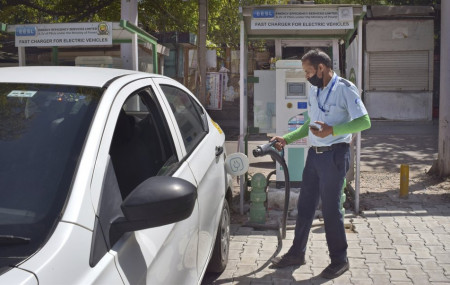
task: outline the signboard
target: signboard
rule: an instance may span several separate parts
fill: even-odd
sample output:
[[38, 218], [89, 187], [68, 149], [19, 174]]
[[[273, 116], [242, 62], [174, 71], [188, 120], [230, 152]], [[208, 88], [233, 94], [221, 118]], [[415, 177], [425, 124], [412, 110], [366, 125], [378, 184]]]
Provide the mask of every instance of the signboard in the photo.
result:
[[15, 47], [28, 47], [32, 46], [36, 47], [51, 46], [87, 46], [108, 45], [112, 45], [112, 22], [104, 22], [100, 23], [71, 23], [49, 24], [39, 24], [17, 25], [15, 28]]
[[206, 89], [207, 95], [205, 107], [210, 110], [222, 110], [222, 103], [223, 95], [225, 87], [225, 77], [226, 73], [220, 72], [208, 72], [206, 79]]
[[354, 29], [353, 16], [353, 11], [352, 7], [336, 7], [334, 8], [291, 8], [261, 9], [254, 9], [252, 14], [251, 25], [251, 29], [278, 30], [282, 29], [286, 30], [317, 30], [340, 29]]

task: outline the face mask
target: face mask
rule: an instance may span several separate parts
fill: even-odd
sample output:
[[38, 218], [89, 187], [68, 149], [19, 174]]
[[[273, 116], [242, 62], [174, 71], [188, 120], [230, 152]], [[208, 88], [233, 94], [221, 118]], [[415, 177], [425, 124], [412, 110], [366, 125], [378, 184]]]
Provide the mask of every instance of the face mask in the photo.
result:
[[323, 86], [323, 78], [319, 78], [317, 75], [317, 71], [316, 73], [312, 78], [311, 76], [308, 80], [310, 83], [311, 84], [319, 88], [322, 88]]

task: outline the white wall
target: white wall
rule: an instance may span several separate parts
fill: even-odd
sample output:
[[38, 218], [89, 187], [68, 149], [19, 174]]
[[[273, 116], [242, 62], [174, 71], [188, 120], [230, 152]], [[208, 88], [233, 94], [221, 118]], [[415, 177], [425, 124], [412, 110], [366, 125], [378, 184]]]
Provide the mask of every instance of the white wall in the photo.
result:
[[366, 92], [365, 94], [364, 101], [370, 117], [373, 119], [402, 120], [432, 120], [432, 92]]
[[433, 50], [434, 44], [434, 28], [433, 20], [424, 20], [415, 19], [411, 20], [377, 20], [367, 21], [366, 28], [366, 51], [370, 52], [383, 51], [397, 51], [420, 50]]

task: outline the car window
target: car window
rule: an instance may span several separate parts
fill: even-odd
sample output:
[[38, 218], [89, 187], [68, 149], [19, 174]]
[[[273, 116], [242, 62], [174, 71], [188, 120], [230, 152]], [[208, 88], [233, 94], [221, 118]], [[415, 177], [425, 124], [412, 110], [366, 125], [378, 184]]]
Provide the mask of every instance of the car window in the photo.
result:
[[204, 108], [199, 105], [195, 100], [191, 100], [194, 106], [194, 107], [199, 115], [200, 115], [203, 129], [206, 132], [210, 131], [209, 130], [207, 116], [205, 111]]
[[69, 194], [71, 184], [82, 148], [96, 108], [105, 89], [75, 86], [24, 84], [9, 84], [1, 83], [0, 88], [0, 236], [10, 236], [0, 241], [0, 271], [3, 266], [10, 266], [32, 254], [39, 248], [51, 233], [54, 226], [59, 221], [64, 204]]
[[129, 96], [122, 107], [117, 121], [110, 149], [110, 155], [123, 199], [137, 186], [145, 180], [156, 175], [170, 175], [176, 168], [179, 161], [175, 151], [174, 143], [162, 111], [157, 101], [151, 88], [145, 88]]
[[127, 196], [140, 184], [147, 179], [153, 176], [172, 175], [178, 168], [180, 164], [169, 128], [163, 112], [151, 87], [147, 87], [131, 94], [125, 101], [121, 108], [115, 127], [109, 151], [110, 157], [102, 188], [98, 214], [94, 228], [93, 238], [89, 263], [93, 268], [113, 245], [114, 241], [111, 234], [111, 221], [123, 216], [120, 205]]
[[206, 114], [201, 106], [191, 98], [189, 94], [178, 88], [168, 85], [161, 85], [161, 88], [165, 95], [175, 116], [177, 122], [187, 151], [189, 153], [193, 150], [207, 133], [208, 131], [208, 126]]

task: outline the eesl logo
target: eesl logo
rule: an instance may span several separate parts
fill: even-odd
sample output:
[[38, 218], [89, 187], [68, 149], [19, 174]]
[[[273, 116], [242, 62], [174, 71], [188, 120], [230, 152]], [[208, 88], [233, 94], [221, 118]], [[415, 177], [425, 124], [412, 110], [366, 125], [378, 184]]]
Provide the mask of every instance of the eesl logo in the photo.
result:
[[18, 36], [36, 36], [36, 27], [16, 27], [15, 35]]
[[273, 18], [275, 17], [275, 13], [273, 9], [256, 9], [254, 10], [253, 11], [253, 18]]

